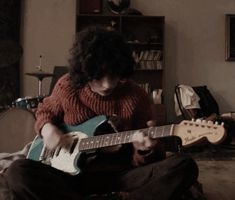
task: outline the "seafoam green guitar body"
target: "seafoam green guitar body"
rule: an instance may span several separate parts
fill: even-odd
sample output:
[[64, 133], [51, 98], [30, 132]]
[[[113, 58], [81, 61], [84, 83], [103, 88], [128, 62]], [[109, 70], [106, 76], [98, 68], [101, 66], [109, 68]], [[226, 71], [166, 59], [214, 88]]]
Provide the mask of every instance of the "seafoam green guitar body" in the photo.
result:
[[[103, 115], [101, 115], [96, 117], [95, 117], [81, 124], [76, 126], [72, 126], [64, 124], [60, 127], [64, 132], [65, 133], [74, 133], [79, 132], [83, 133], [88, 137], [94, 136], [94, 134], [99, 126], [107, 121], [107, 117]], [[40, 161], [41, 159], [41, 154], [43, 153], [44, 149], [44, 144], [42, 138], [38, 136], [36, 136], [30, 148], [29, 152], [27, 156], [28, 159], [31, 159], [36, 161]]]

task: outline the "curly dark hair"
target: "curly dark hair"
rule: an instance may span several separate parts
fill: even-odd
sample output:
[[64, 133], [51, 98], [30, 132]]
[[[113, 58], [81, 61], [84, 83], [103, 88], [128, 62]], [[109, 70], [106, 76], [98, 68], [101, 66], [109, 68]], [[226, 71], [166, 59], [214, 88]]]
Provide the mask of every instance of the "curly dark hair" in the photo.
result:
[[110, 31], [103, 27], [97, 26], [91, 26], [77, 33], [73, 46], [70, 51], [71, 56], [69, 61], [70, 67], [70, 75], [74, 85], [77, 87], [82, 87], [88, 82], [95, 79], [99, 80], [101, 78], [105, 75], [109, 75], [115, 77], [119, 77], [120, 79], [124, 79], [128, 78], [132, 75], [134, 68], [135, 63], [130, 49], [128, 45], [121, 34], [115, 31]]

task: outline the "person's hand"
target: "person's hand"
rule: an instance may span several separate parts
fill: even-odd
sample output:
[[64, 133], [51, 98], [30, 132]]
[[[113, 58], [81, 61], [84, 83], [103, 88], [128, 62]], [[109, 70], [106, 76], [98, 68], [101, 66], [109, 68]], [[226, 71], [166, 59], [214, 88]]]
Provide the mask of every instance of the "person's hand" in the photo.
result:
[[[133, 145], [135, 149], [136, 150], [140, 152], [142, 151], [143, 152], [150, 153], [153, 148], [157, 145], [158, 141], [159, 140], [153, 139], [152, 139], [147, 135], [140, 131], [136, 131], [132, 137]], [[148, 120], [147, 125], [149, 127], [154, 127], [156, 125], [155, 121], [151, 121], [153, 120], [149, 121]]]
[[[161, 141], [157, 139], [153, 139], [146, 135], [142, 132], [141, 131], [137, 131], [133, 136], [134, 141], [133, 142], [134, 150], [132, 164], [135, 166], [139, 166], [159, 160], [165, 158], [165, 152], [163, 147]], [[148, 121], [147, 123], [148, 127], [152, 127], [156, 125], [157, 124], [153, 121]]]
[[41, 131], [41, 134], [43, 138], [43, 141], [46, 146], [48, 150], [52, 150], [58, 147], [58, 146], [62, 146], [66, 147], [67, 144], [71, 144], [72, 140], [72, 139], [71, 135], [67, 134], [63, 134], [63, 132], [58, 128], [54, 125], [50, 123], [46, 123], [43, 127]]

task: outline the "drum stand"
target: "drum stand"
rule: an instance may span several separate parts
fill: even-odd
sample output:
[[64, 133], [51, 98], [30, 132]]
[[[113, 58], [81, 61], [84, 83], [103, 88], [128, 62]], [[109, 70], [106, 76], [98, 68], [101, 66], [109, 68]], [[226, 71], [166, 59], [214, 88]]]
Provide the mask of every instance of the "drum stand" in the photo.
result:
[[42, 94], [42, 82], [44, 78], [48, 77], [52, 77], [54, 75], [51, 73], [47, 73], [42, 70], [41, 63], [42, 57], [40, 54], [39, 66], [37, 66], [38, 71], [27, 73], [25, 73], [26, 75], [36, 77], [38, 80], [38, 95], [36, 98], [28, 97], [23, 98], [19, 98], [11, 104], [14, 105], [12, 106], [19, 107], [29, 109], [34, 112], [40, 102], [42, 102], [43, 98], [44, 98]]
[[51, 73], [45, 73], [44, 71], [40, 70], [38, 72], [24, 73], [27, 75], [35, 77], [38, 79], [38, 96], [42, 96], [42, 82], [44, 78], [48, 77], [52, 77], [54, 75]]
[[42, 96], [42, 82], [44, 78], [48, 77], [52, 77], [53, 75], [54, 74], [44, 72], [42, 69], [42, 65], [41, 67], [42, 61], [42, 55], [40, 55], [39, 58], [39, 65], [37, 67], [38, 71], [29, 73], [26, 73], [26, 75], [32, 76], [37, 78], [38, 80], [38, 97]]

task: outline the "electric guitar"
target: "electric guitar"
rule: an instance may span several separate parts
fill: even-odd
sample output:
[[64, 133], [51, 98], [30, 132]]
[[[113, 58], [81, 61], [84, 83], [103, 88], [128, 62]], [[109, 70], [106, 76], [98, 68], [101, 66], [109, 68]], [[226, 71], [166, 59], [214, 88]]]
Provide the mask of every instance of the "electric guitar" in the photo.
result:
[[[27, 158], [33, 160], [40, 161], [53, 167], [63, 171], [74, 175], [79, 173], [80, 171], [79, 167], [77, 166], [77, 162], [81, 153], [86, 152], [100, 148], [105, 147], [123, 144], [133, 142], [132, 138], [134, 134], [137, 130], [134, 130], [102, 135], [94, 136], [97, 128], [108, 120], [106, 116], [100, 115], [89, 120], [77, 126], [71, 126], [63, 124], [61, 128], [65, 133], [70, 134], [73, 138], [72, 144], [69, 144], [69, 147], [60, 147], [56, 148], [53, 152], [47, 150], [43, 143], [43, 140], [38, 136], [36, 136], [30, 148]], [[206, 139], [211, 143], [217, 144], [221, 142], [225, 137], [226, 133], [222, 123], [222, 126], [212, 122], [196, 121], [183, 121], [179, 124], [175, 124], [163, 126], [146, 128], [138, 130], [147, 135], [152, 138], [161, 138], [171, 136], [178, 136], [182, 142], [182, 146], [189, 146], [199, 142]]]

